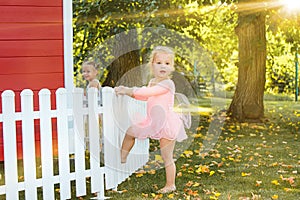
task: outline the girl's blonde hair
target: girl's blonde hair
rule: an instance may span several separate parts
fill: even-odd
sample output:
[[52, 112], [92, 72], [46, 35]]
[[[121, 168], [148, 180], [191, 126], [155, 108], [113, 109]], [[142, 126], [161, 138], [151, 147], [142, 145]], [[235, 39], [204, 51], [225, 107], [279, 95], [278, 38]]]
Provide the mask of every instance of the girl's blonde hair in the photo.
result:
[[85, 60], [87, 61], [83, 61], [82, 66], [85, 65], [91, 65], [97, 70], [98, 70], [98, 66], [96, 62], [91, 60]]
[[175, 54], [172, 48], [165, 46], [156, 46], [151, 53], [149, 58], [149, 62], [148, 63], [150, 67], [152, 66], [154, 59], [156, 55], [156, 54], [161, 53], [166, 53], [170, 55], [171, 57], [172, 62], [171, 64], [173, 68], [173, 70], [175, 70], [174, 65]]

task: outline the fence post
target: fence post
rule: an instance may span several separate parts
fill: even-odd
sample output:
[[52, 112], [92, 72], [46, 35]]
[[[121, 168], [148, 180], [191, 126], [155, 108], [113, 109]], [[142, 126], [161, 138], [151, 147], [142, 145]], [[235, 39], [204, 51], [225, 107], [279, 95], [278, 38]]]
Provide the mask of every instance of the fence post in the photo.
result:
[[60, 190], [60, 195], [61, 199], [70, 199], [71, 197], [70, 180], [70, 172], [69, 151], [68, 123], [67, 108], [67, 94], [66, 89], [62, 88], [59, 88], [56, 92], [57, 117], [57, 126], [58, 146], [59, 168]]
[[98, 90], [95, 88], [89, 88], [88, 93], [88, 123], [89, 141], [90, 157], [91, 185], [91, 192], [93, 193], [97, 193], [97, 199], [102, 198], [103, 200], [104, 196], [104, 175], [100, 167], [100, 140], [99, 123], [98, 102]]
[[23, 156], [23, 162], [25, 167], [24, 168], [24, 176], [25, 194], [25, 198], [28, 199], [37, 199], [37, 191], [35, 182], [36, 180], [36, 170], [32, 169], [36, 169], [35, 148], [34, 124], [33, 99], [33, 91], [29, 89], [26, 89], [21, 92], [21, 101], [22, 123], [22, 134]]
[[42, 180], [43, 188], [43, 200], [52, 200], [55, 198], [54, 191], [54, 183], [51, 181], [53, 176], [53, 155], [52, 144], [53, 146], [52, 137], [52, 133], [51, 110], [51, 106], [50, 97], [51, 93], [49, 89], [43, 89], [38, 92], [39, 98], [40, 121], [40, 130], [41, 156], [42, 172], [42, 176], [43, 182]]
[[84, 171], [85, 171], [85, 147], [84, 149], [85, 141], [85, 134], [84, 136], [85, 131], [84, 127], [83, 110], [83, 89], [81, 88], [74, 88], [73, 93], [73, 113], [74, 125], [73, 129], [74, 129], [75, 151], [75, 163], [76, 185], [76, 196], [84, 196], [86, 193], [86, 179]]
[[103, 93], [103, 128], [104, 148], [104, 152], [107, 152], [104, 154], [105, 170], [106, 179], [105, 184], [107, 189], [112, 189], [110, 188], [117, 189], [115, 186], [115, 182], [113, 172], [115, 172], [111, 169], [113, 160], [117, 160], [120, 158], [112, 156], [113, 155], [117, 154], [115, 147], [112, 143], [115, 135], [114, 134], [114, 129], [115, 129], [113, 120], [112, 99], [113, 93], [113, 89], [109, 87], [104, 87], [102, 91]]
[[17, 200], [19, 199], [18, 190], [18, 180], [17, 157], [17, 152], [16, 135], [15, 112], [15, 93], [11, 90], [7, 90], [2, 93], [2, 102], [3, 124], [3, 132], [4, 154], [4, 163], [5, 163], [4, 167], [5, 173], [6, 195], [6, 199], [10, 199]]

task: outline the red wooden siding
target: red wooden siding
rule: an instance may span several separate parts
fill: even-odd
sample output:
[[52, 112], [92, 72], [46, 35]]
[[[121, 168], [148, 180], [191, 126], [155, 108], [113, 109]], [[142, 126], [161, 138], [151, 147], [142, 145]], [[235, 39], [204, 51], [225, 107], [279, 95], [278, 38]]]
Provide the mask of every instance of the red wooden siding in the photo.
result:
[[64, 86], [63, 48], [63, 15], [62, 0], [41, 1], [39, 0], [8, 0], [4, 1], [0, 1], [0, 92], [7, 89], [11, 89], [15, 91], [21, 91], [22, 89], [29, 88], [37, 91], [45, 87], [53, 90]]
[[0, 6], [3, 5], [11, 5], [32, 6], [52, 6], [61, 7], [62, 5], [62, 0], [1, 0], [0, 2]]
[[[63, 70], [63, 60], [61, 56], [54, 56], [52, 57], [11, 57], [1, 58], [0, 56], [0, 66], [2, 66], [4, 70], [0, 70], [0, 75], [4, 75], [23, 74], [44, 73], [48, 73], [50, 69], [54, 66], [61, 66], [52, 70], [52, 72], [60, 72], [60, 74]], [[47, 62], [45, 62], [45, 59], [47, 59]], [[15, 67], [10, 67], [13, 66]], [[43, 66], [45, 67], [40, 67]]]
[[[38, 111], [38, 92], [43, 88], [48, 88], [51, 92], [52, 109], [55, 109], [55, 91], [60, 87], [64, 87], [64, 65], [63, 38], [63, 0], [1, 0], [0, 3], [0, 93], [8, 89], [15, 91], [16, 107], [16, 111], [20, 111], [20, 92], [24, 89], [28, 88], [33, 90], [34, 94], [34, 109]], [[22, 156], [22, 152], [19, 148], [22, 146], [21, 123], [17, 121], [16, 125], [18, 142], [18, 154], [20, 159]], [[3, 156], [2, 123], [0, 123], [0, 160], [3, 160]], [[36, 140], [37, 148], [39, 148], [39, 123], [36, 119], [35, 126], [36, 130]], [[56, 128], [53, 126], [54, 136], [56, 133]], [[1, 113], [3, 108], [0, 108]]]
[[20, 23], [22, 24], [16, 23], [6, 23], [4, 26], [3, 23], [0, 27], [0, 40], [4, 40], [3, 41], [7, 40], [11, 41], [12, 40], [32, 40], [33, 38], [36, 40], [53, 40], [57, 39], [62, 40], [61, 23], [54, 23], [34, 24]]
[[0, 18], [0, 22], [6, 22], [13, 23], [11, 22], [21, 23], [28, 22], [33, 23], [50, 22], [55, 23], [62, 22], [62, 7], [41, 7], [21, 6], [1, 6]]
[[[46, 73], [44, 74], [25, 74], [5, 75], [0, 75], [0, 85], [4, 85], [8, 82], [12, 83], [10, 85], [5, 88], [10, 89], [12, 89], [16, 91], [24, 89], [29, 88], [33, 90], [39, 90], [42, 88], [47, 88], [51, 87], [51, 89], [53, 88], [57, 88], [62, 87], [61, 81], [62, 83], [64, 79], [63, 74], [59, 73]], [[15, 89], [16, 87], [21, 88], [19, 89]], [[35, 81], [38, 80], [38, 82]], [[52, 84], [51, 85], [51, 86], [48, 85]]]
[[32, 41], [26, 40], [28, 41], [0, 41], [0, 58], [3, 57], [29, 57], [46, 56], [48, 56], [44, 59], [47, 60], [47, 57], [54, 57], [52, 56], [62, 57], [63, 55], [63, 41], [61, 40], [30, 40]]

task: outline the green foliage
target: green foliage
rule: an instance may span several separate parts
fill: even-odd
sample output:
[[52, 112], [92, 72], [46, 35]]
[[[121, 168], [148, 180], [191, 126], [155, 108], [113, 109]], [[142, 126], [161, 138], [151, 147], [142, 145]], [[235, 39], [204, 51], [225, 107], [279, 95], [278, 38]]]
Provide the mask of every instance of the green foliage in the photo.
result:
[[[120, 1], [106, 0], [73, 0], [74, 20], [74, 70], [75, 76], [74, 81], [76, 85], [84, 85], [80, 72], [82, 60], [90, 58], [95, 48], [100, 46], [108, 39], [120, 33], [133, 29], [150, 27], [153, 28], [164, 28], [178, 33], [178, 37], [171, 38], [161, 32], [153, 33], [143, 33], [143, 38], [135, 41], [139, 43], [142, 41], [145, 46], [149, 47], [155, 45], [163, 38], [164, 44], [177, 44], [178, 48], [176, 50], [180, 54], [175, 58], [178, 65], [177, 71], [181, 72], [191, 81], [211, 82], [211, 77], [205, 77], [205, 75], [194, 69], [205, 66], [207, 67], [216, 66], [216, 70], [213, 78], [225, 84], [225, 89], [229, 91], [234, 91], [237, 81], [238, 68], [236, 64], [238, 61], [238, 41], [235, 32], [235, 28], [237, 25], [237, 15], [234, 9], [234, 0], [221, 1], [217, 0], [200, 0], [196, 1], [186, 0], [138, 0], [134, 1], [124, 0]], [[295, 87], [294, 82], [294, 55], [296, 47], [299, 43], [300, 39], [299, 24], [295, 16], [288, 18], [282, 15], [282, 12], [278, 10], [273, 10], [267, 13], [267, 58], [266, 91], [272, 93], [285, 93], [292, 94]], [[202, 58], [197, 58], [196, 54], [190, 61], [186, 56], [191, 54], [194, 50], [195, 46], [190, 45], [195, 42], [206, 51], [202, 53], [209, 57], [207, 60], [213, 60], [213, 63], [208, 63]], [[104, 63], [108, 65], [114, 57], [111, 48], [107, 47], [99, 50]], [[103, 82], [108, 72], [106, 66], [100, 66], [100, 81]], [[145, 64], [149, 48], [141, 49], [140, 60]]]
[[[178, 69], [189, 77], [194, 77], [194, 63], [189, 63], [184, 56], [191, 53], [191, 41], [199, 43], [199, 45], [208, 51], [208, 57], [214, 56], [217, 64], [221, 63], [222, 68], [228, 65], [232, 66], [231, 62], [226, 59], [232, 59], [230, 53], [232, 46], [237, 46], [235, 36], [233, 33], [235, 24], [234, 14], [229, 7], [220, 5], [211, 7], [206, 5], [215, 3], [217, 1], [200, 1], [196, 2], [188, 1], [125, 1], [78, 1], [74, 1], [74, 47], [75, 79], [76, 85], [82, 85], [82, 79], [80, 76], [80, 65], [84, 59], [90, 56], [89, 53], [97, 46], [110, 37], [127, 30], [134, 28], [152, 27], [155, 28], [166, 28], [169, 30], [173, 30], [182, 35], [175, 40], [166, 36], [160, 36], [160, 38], [165, 37], [165, 46], [172, 42], [180, 44], [178, 50], [183, 57], [176, 58], [178, 64], [183, 69]], [[158, 37], [150, 33], [148, 38], [143, 38], [144, 44], [151, 43], [156, 44], [155, 37]], [[199, 65], [206, 65], [204, 61], [200, 61], [195, 58], [195, 62]], [[110, 55], [110, 49], [106, 49], [106, 57]], [[220, 72], [217, 76], [220, 80], [224, 77]], [[231, 78], [229, 77], [222, 81], [229, 83]], [[181, 38], [191, 38], [191, 40], [186, 40]], [[219, 51], [225, 47], [226, 51]], [[209, 65], [216, 65], [213, 62]]]
[[[133, 2], [129, 1], [125, 1], [87, 0], [73, 0], [73, 24], [74, 40], [73, 44], [74, 54], [74, 59], [75, 85], [82, 85], [82, 80], [80, 75], [81, 65], [82, 61], [89, 58], [92, 51], [102, 42], [106, 39], [114, 35], [129, 29], [134, 28], [133, 23], [139, 24], [138, 19], [147, 20], [147, 17], [143, 18], [139, 18], [138, 15], [142, 15], [142, 13], [136, 13], [136, 10], [140, 7], [143, 1], [137, 1]], [[150, 5], [143, 5], [148, 6], [147, 9], [151, 9], [153, 1]], [[133, 12], [138, 16], [136, 16], [131, 18]], [[103, 66], [99, 66], [105, 71]], [[109, 57], [109, 51], [108, 54]]]
[[291, 52], [291, 44], [287, 43], [284, 41], [286, 37], [280, 30], [275, 33], [267, 32], [268, 41], [268, 45], [267, 50], [268, 50], [267, 65], [267, 76], [268, 78], [266, 82], [266, 91], [273, 93], [293, 93], [294, 87], [294, 81], [295, 77], [294, 68], [294, 58]]
[[280, 13], [280, 11], [277, 11], [270, 14], [267, 18], [267, 39], [268, 43], [267, 48], [268, 55], [267, 60], [267, 70], [266, 91], [272, 93], [277, 93], [293, 94], [295, 87], [295, 59], [296, 47], [299, 46], [300, 36], [299, 28], [297, 26], [297, 22], [296, 18], [291, 18], [283, 13]]

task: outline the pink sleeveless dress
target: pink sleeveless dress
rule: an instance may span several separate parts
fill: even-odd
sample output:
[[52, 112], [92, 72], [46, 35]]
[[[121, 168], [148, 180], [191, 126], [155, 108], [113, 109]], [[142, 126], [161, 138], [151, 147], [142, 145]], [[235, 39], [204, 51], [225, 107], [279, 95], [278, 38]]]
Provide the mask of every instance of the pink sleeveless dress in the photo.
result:
[[183, 123], [178, 114], [173, 111], [174, 102], [175, 86], [173, 81], [169, 79], [160, 82], [154, 86], [143, 87], [139, 88], [135, 88], [133, 91], [133, 96], [135, 99], [147, 101], [147, 113], [146, 118], [137, 121], [132, 123], [130, 134], [139, 139], [144, 139], [148, 138], [157, 139], [165, 138], [165, 139], [181, 141], [187, 138]]

